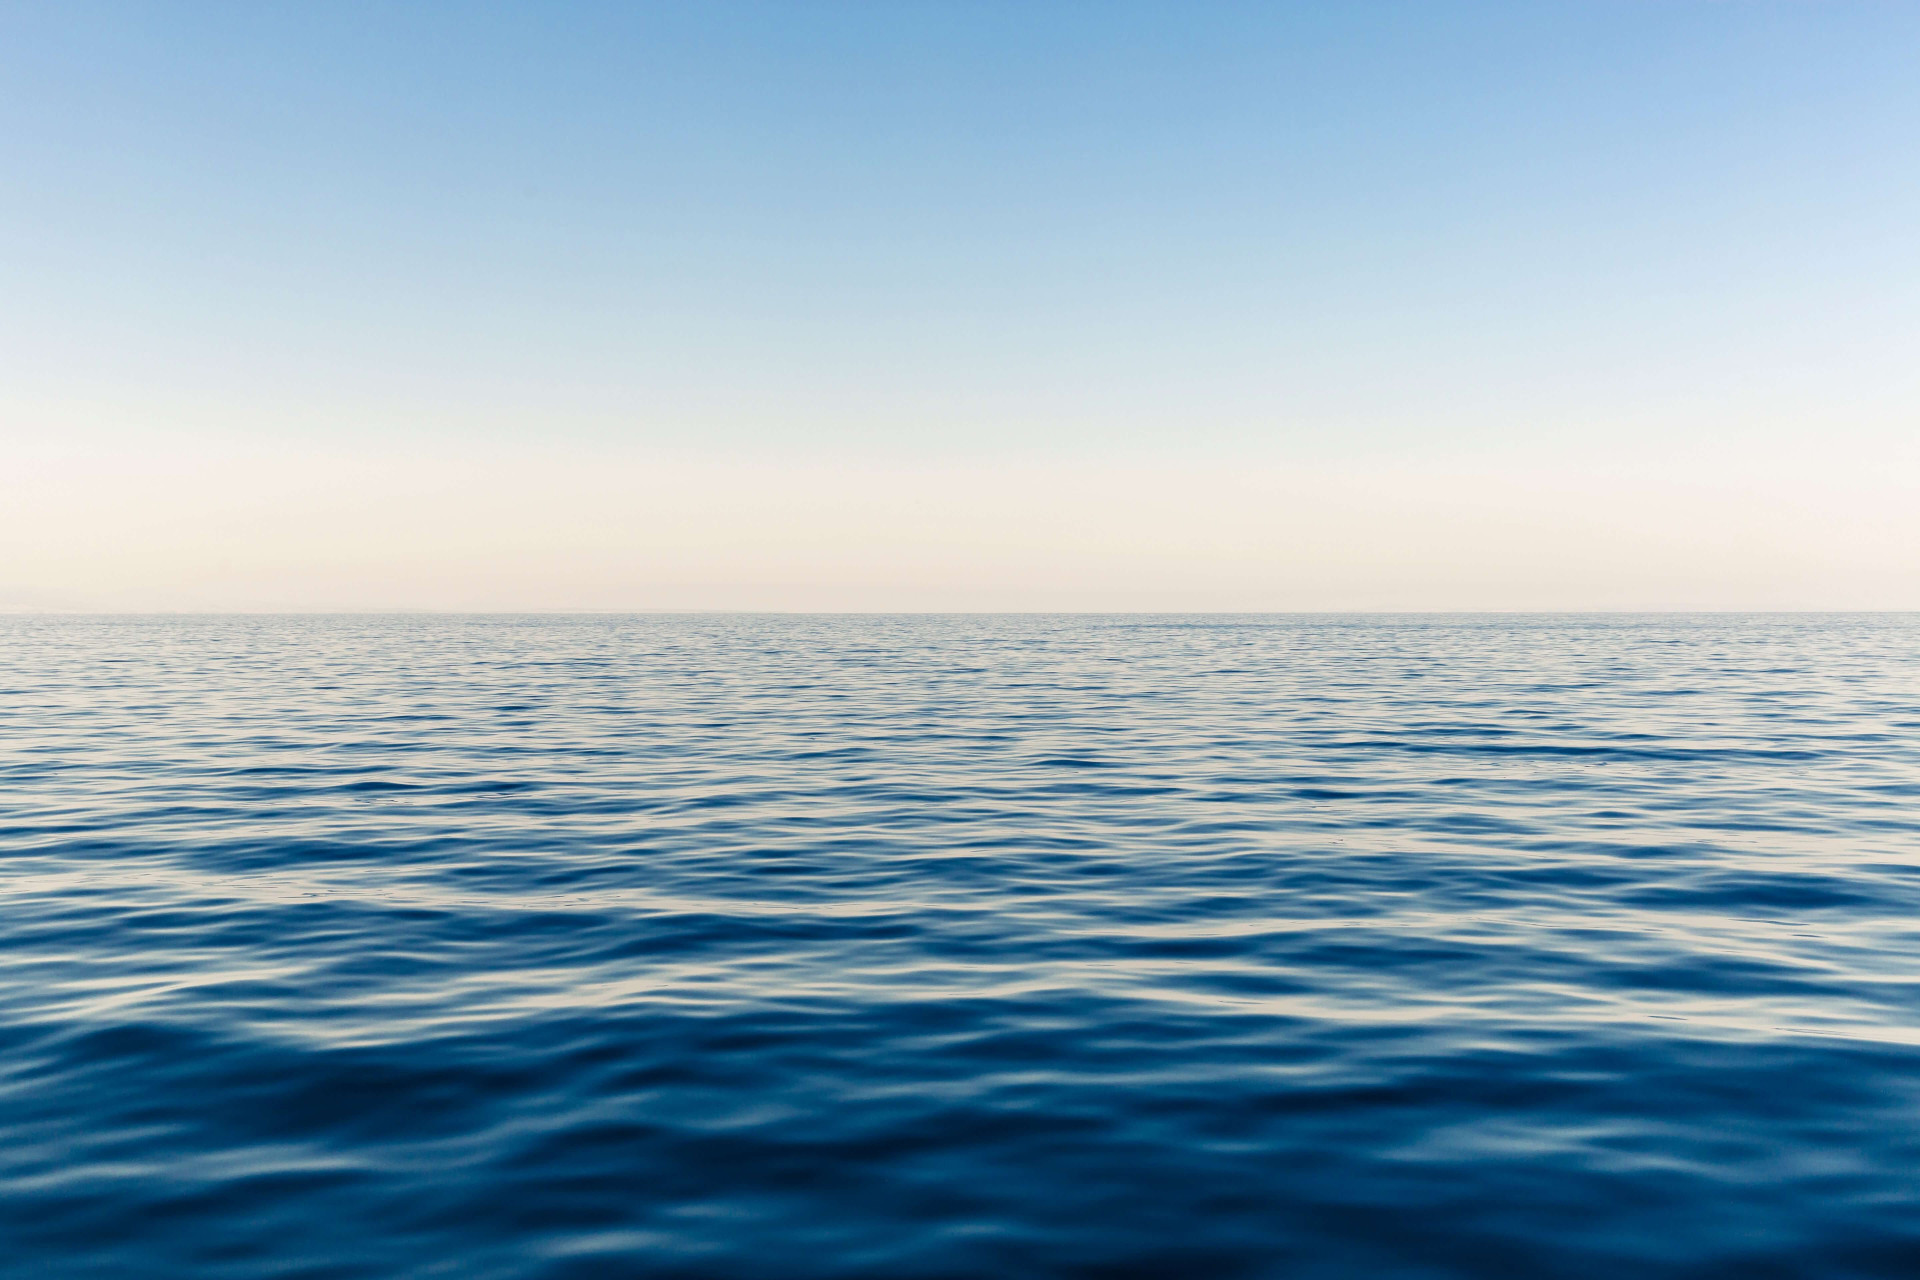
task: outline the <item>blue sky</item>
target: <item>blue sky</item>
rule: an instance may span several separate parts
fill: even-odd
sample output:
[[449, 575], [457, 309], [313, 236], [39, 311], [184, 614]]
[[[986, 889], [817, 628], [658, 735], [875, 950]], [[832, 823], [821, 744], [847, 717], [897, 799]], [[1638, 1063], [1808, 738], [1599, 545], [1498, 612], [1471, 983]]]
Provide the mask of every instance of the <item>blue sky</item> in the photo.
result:
[[[665, 459], [721, 477], [726, 463], [836, 467], [848, 486], [900, 469], [1108, 466], [1341, 471], [1364, 497], [1368, 467], [1560, 474], [1594, 460], [1710, 481], [1725, 461], [1795, 470], [1854, 456], [1870, 488], [1911, 458], [1920, 392], [1920, 7], [1889, 4], [955, 4], [8, 5], [0, 9], [0, 335], [8, 368], [0, 408], [10, 437], [173, 456], [376, 457], [404, 470], [467, 450], [585, 471]], [[35, 453], [39, 494], [85, 490], [87, 465], [56, 451]], [[216, 504], [268, 474], [239, 469], [196, 496], [189, 474], [168, 482], [185, 506]], [[553, 606], [674, 603], [639, 577]], [[1920, 606], [1906, 578], [1860, 585], [1860, 601]], [[37, 600], [58, 585], [51, 563], [15, 586]], [[717, 578], [702, 604], [755, 603]], [[148, 543], [172, 526], [158, 507], [142, 517]], [[1285, 607], [1279, 586], [1245, 602]]]

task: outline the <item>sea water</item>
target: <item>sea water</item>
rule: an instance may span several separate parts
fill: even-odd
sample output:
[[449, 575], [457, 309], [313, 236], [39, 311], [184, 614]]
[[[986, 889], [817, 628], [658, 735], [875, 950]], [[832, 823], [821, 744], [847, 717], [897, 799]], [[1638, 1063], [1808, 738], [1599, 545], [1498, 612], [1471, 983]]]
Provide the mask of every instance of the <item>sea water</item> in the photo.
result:
[[1727, 1277], [1920, 1275], [1920, 618], [1909, 616], [832, 617], [828, 616], [0, 618], [0, 1272], [33, 1277]]

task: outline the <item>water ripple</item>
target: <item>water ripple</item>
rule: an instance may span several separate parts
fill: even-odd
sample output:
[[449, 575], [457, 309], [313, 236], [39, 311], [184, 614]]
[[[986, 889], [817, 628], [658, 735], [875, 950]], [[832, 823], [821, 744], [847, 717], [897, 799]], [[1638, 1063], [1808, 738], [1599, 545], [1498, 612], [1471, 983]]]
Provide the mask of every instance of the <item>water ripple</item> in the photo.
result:
[[17, 618], [0, 620], [0, 1244], [19, 1275], [398, 1277], [1916, 1276], [1920, 1257], [1920, 619], [1908, 617], [712, 618]]

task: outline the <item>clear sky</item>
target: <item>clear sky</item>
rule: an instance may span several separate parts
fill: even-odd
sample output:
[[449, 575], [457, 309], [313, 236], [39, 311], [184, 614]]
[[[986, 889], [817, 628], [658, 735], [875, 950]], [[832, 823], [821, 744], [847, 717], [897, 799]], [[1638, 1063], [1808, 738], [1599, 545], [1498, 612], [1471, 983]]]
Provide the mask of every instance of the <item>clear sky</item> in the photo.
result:
[[1920, 5], [1856, 3], [951, 3], [0, 4], [0, 608], [698, 608], [943, 609], [1920, 608]]

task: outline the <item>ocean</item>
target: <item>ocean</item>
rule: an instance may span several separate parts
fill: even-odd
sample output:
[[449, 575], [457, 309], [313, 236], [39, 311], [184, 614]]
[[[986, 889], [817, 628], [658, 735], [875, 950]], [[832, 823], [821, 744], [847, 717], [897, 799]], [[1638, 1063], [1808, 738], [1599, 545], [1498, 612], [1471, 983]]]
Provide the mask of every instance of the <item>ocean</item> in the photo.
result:
[[1223, 1277], [1909, 1277], [1920, 1275], [1920, 616], [633, 616], [0, 617], [0, 1273], [25, 1277]]

